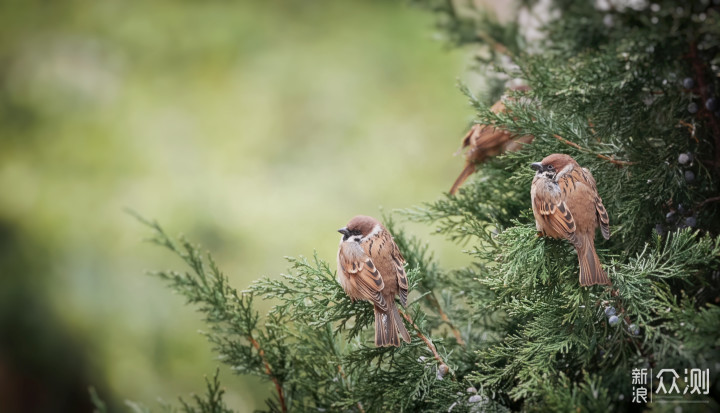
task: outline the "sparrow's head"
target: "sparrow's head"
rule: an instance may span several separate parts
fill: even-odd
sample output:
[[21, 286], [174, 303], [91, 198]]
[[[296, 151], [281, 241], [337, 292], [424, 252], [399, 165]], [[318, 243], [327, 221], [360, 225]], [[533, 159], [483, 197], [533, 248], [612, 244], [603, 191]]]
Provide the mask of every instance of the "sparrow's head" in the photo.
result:
[[360, 242], [380, 232], [382, 227], [379, 221], [369, 216], [360, 215], [351, 219], [347, 225], [347, 226], [338, 230], [343, 236], [343, 241], [350, 242]]
[[541, 162], [532, 163], [530, 167], [536, 171], [536, 175], [543, 175], [549, 179], [554, 179], [557, 174], [571, 168], [578, 164], [571, 156], [564, 154], [551, 154], [543, 159]]

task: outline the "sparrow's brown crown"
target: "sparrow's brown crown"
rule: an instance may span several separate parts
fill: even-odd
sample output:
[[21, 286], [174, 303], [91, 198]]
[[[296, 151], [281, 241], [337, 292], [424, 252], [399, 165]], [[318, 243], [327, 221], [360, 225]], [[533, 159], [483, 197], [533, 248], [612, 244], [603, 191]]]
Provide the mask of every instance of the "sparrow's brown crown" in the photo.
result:
[[568, 155], [564, 154], [551, 154], [543, 159], [541, 162], [544, 166], [552, 166], [558, 171], [562, 169], [569, 164], [578, 164], [573, 158]]
[[358, 240], [367, 236], [373, 232], [380, 222], [370, 216], [358, 215], [350, 220], [347, 226], [338, 230], [344, 236], [342, 240], [347, 240], [351, 237], [356, 236], [353, 240]]
[[545, 172], [556, 173], [563, 170], [567, 165], [572, 164], [577, 165], [577, 162], [573, 158], [568, 155], [564, 154], [551, 154], [544, 158], [541, 162], [532, 164], [531, 168], [539, 172]]

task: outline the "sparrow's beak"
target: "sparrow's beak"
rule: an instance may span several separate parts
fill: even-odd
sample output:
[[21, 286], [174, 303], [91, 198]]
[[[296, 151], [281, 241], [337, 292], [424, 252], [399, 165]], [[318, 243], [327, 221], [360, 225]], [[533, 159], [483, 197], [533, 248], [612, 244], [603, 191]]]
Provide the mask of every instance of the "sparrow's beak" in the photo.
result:
[[543, 171], [544, 169], [543, 165], [541, 163], [537, 162], [536, 163], [532, 163], [531, 166], [532, 169], [538, 171]]
[[349, 232], [347, 228], [345, 227], [338, 229], [338, 232], [344, 235], [345, 236], [347, 236]]

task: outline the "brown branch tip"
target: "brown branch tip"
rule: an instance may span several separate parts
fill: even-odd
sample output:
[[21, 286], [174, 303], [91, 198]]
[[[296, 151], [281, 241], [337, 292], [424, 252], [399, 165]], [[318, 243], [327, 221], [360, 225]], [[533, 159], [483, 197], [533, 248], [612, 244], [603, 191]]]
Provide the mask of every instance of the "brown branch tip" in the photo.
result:
[[287, 412], [287, 408], [282, 387], [279, 381], [272, 373], [270, 366], [265, 357], [264, 351], [262, 349], [259, 344], [252, 336], [247, 336], [252, 345], [257, 351], [265, 367], [266, 373], [274, 384], [277, 391], [281, 409], [282, 412]]
[[408, 314], [401, 310], [399, 310], [400, 314], [404, 317], [406, 321], [412, 325], [416, 332], [417, 336], [423, 340], [430, 351], [432, 352], [435, 359], [438, 363], [438, 378], [441, 379], [449, 372], [449, 368], [437, 351], [436, 346], [432, 343], [431, 339], [424, 335], [418, 326], [414, 322]]
[[[635, 162], [618, 160], [608, 156], [600, 154], [595, 154], [598, 158], [606, 160], [616, 165], [620, 166], [624, 166], [633, 165], [637, 163]], [[594, 153], [588, 149], [584, 148], [576, 143], [570, 141], [556, 134], [551, 135], [558, 140], [581, 151], [589, 153]]]
[[462, 338], [459, 330], [455, 326], [443, 310], [438, 301], [436, 296], [432, 293], [427, 296], [428, 300], [435, 309], [440, 316], [443, 321], [447, 324], [453, 333], [458, 343], [459, 344], [464, 347], [466, 344]]

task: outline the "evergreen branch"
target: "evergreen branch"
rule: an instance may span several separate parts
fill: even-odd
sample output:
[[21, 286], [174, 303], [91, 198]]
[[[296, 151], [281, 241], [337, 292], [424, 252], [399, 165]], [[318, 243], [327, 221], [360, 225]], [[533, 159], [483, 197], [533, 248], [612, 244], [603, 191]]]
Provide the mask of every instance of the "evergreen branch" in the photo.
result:
[[487, 33], [483, 31], [479, 30], [476, 32], [476, 36], [480, 39], [486, 42], [494, 51], [507, 56], [511, 58], [515, 55], [504, 45], [498, 41], [494, 39]]
[[435, 295], [435, 293], [431, 291], [430, 294], [426, 294], [426, 299], [437, 312], [440, 316], [443, 321], [447, 324], [453, 333], [455, 337], [457, 342], [462, 346], [466, 345], [465, 341], [462, 338], [459, 330], [458, 329], [443, 310]]
[[[157, 222], [144, 219], [136, 213], [128, 211], [143, 223], [151, 227], [156, 233], [150, 241], [166, 248], [179, 256], [193, 271], [182, 274], [174, 271], [160, 271], [151, 273], [169, 282], [179, 292], [186, 296], [189, 302], [200, 304], [200, 311], [206, 314], [205, 319], [211, 326], [213, 333], [206, 334], [209, 341], [213, 342], [222, 353], [230, 355], [225, 362], [234, 366], [239, 366], [240, 371], [255, 372], [255, 366], [262, 365], [262, 371], [275, 385], [282, 412], [287, 412], [283, 388], [279, 377], [273, 370], [264, 350], [253, 332], [256, 328], [259, 316], [252, 308], [252, 293], [238, 294], [237, 290], [231, 287], [227, 278], [219, 269], [209, 253], [203, 258], [197, 247], [181, 238], [179, 244], [169, 237]], [[230, 338], [231, 335], [237, 335], [246, 339], [255, 350], [256, 355], [240, 345], [235, 340]]]
[[180, 402], [183, 407], [183, 412], [188, 413], [202, 413], [206, 412], [215, 413], [233, 413], [225, 404], [223, 400], [223, 395], [225, 391], [221, 386], [219, 379], [219, 369], [216, 369], [215, 375], [213, 377], [212, 381], [206, 377], [206, 393], [204, 397], [193, 395], [192, 398], [195, 402], [197, 409], [182, 399], [180, 397]]
[[275, 375], [273, 375], [272, 370], [265, 356], [265, 352], [260, 346], [258, 342], [249, 334], [248, 338], [252, 345], [257, 351], [262, 360], [267, 374], [270, 378], [274, 384], [276, 390], [278, 394], [280, 405], [282, 412], [287, 412], [287, 407], [285, 401], [284, 393], [281, 385], [279, 381]]
[[694, 78], [697, 79], [699, 92], [700, 92], [702, 103], [699, 107], [699, 115], [708, 120], [714, 138], [715, 156], [713, 164], [716, 168], [720, 168], [720, 123], [717, 117], [706, 108], [706, 102], [711, 98], [705, 78], [706, 74], [706, 69], [704, 61], [698, 54], [698, 48], [697, 41], [693, 41], [690, 45], [690, 50], [688, 57], [695, 75]]
[[420, 285], [425, 291], [423, 296], [429, 304], [437, 313], [440, 317], [442, 321], [448, 325], [459, 344], [465, 347], [465, 342], [462, 338], [461, 333], [443, 309], [438, 300], [433, 288], [438, 281], [440, 274], [437, 264], [433, 259], [432, 255], [427, 256], [427, 244], [422, 244], [415, 236], [407, 236], [401, 228], [397, 227], [391, 216], [383, 214], [383, 219], [388, 229], [393, 234], [393, 237], [407, 262], [410, 268], [417, 268], [423, 276]]
[[[614, 164], [622, 166], [631, 165], [637, 164], [635, 162], [617, 160], [611, 157], [601, 154], [595, 154], [598, 158], [606, 160]], [[554, 133], [553, 136], [560, 141], [577, 149], [584, 152], [593, 153], [589, 150], [584, 148], [579, 145], [564, 138]]]
[[[348, 390], [351, 391], [350, 384], [346, 375], [340, 364], [337, 365], [338, 372], [341, 376]], [[366, 413], [361, 402], [359, 400], [357, 403], [358, 410], [362, 413]]]
[[438, 363], [438, 371], [441, 376], [444, 376], [449, 370], [449, 368], [437, 351], [436, 347], [430, 338], [428, 338], [405, 311], [398, 309], [400, 313], [413, 327], [416, 331], [417, 336], [422, 339], [428, 348], [432, 353], [434, 357]]

